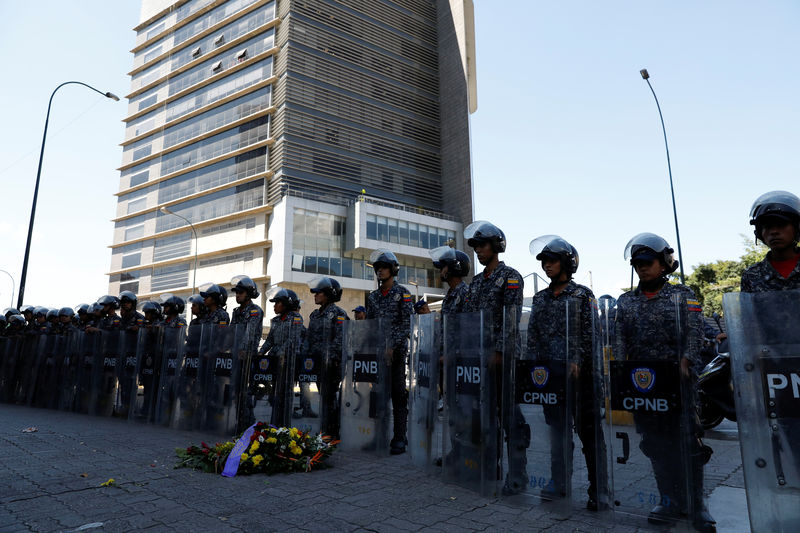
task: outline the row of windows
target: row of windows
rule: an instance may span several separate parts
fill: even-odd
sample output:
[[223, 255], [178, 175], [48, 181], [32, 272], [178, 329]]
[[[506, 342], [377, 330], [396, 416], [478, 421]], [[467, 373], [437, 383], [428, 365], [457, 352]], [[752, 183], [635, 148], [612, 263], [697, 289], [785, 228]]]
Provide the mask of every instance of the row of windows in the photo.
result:
[[163, 109], [156, 109], [130, 122], [128, 128], [133, 129], [136, 135], [149, 131], [160, 125], [164, 122], [168, 123], [194, 111], [257, 83], [272, 76], [273, 57], [268, 57], [263, 60], [238, 72], [235, 76], [229, 76], [191, 93], [167, 104], [165, 114]]
[[227, 42], [232, 41], [250, 32], [274, 19], [274, 9], [259, 9], [229, 24], [210, 36], [172, 54], [166, 59], [133, 76], [131, 89], [136, 90], [177, 69], [202, 55], [210, 52]]
[[366, 222], [367, 238], [386, 242], [413, 246], [430, 249], [447, 245], [449, 241], [455, 241], [456, 236], [454, 231], [401, 220], [368, 214]]
[[[227, 189], [185, 202], [171, 206], [170, 210], [195, 223], [223, 216], [240, 211], [260, 206], [264, 204], [264, 180], [260, 179], [252, 182]], [[179, 217], [159, 212], [156, 221], [156, 232], [158, 233], [186, 225], [186, 222]]]
[[[163, 136], [163, 150], [187, 140], [193, 138], [260, 111], [269, 107], [271, 102], [271, 87], [266, 87], [218, 107], [214, 108], [189, 120], [168, 128], [161, 133], [140, 140], [125, 147], [124, 152], [133, 151], [133, 162], [150, 154], [150, 147], [158, 138]], [[144, 155], [139, 155], [144, 149], [148, 153]]]
[[185, 263], [158, 268], [154, 268], [152, 274], [150, 291], [161, 291], [172, 288], [183, 287], [188, 285], [190, 267], [190, 263]]
[[250, 252], [245, 252], [223, 256], [216, 257], [199, 261], [199, 267], [205, 267], [240, 262], [252, 261], [254, 257], [254, 251], [248, 251]]

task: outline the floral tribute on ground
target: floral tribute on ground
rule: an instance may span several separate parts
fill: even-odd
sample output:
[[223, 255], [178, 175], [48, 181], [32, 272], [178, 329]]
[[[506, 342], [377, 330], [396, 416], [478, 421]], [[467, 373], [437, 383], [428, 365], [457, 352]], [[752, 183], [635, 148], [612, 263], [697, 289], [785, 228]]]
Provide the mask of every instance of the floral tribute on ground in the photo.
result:
[[304, 472], [327, 467], [325, 461], [333, 452], [339, 442], [326, 435], [311, 435], [294, 428], [276, 427], [259, 421], [249, 428], [236, 440], [210, 446], [203, 441], [200, 446], [193, 445], [186, 448], [175, 448], [179, 460], [175, 468], [185, 467], [221, 474], [230, 477], [239, 474], [265, 473], [269, 475], [279, 473]]

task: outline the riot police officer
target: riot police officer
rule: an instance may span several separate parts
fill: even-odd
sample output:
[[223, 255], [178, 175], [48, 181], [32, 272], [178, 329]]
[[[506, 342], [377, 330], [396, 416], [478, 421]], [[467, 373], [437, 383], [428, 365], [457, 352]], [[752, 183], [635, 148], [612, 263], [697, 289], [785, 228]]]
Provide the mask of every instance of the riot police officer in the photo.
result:
[[35, 309], [35, 306], [25, 304], [20, 307], [20, 314], [26, 319], [26, 324], [25, 331], [32, 331], [34, 327], [34, 320], [33, 313]]
[[256, 284], [252, 279], [244, 275], [239, 275], [231, 279], [231, 286], [235, 296], [238, 307], [233, 310], [231, 321], [231, 325], [240, 324], [244, 335], [237, 349], [243, 368], [250, 371], [243, 376], [243, 382], [248, 387], [249, 395], [246, 411], [243, 415], [247, 419], [243, 421], [242, 426], [248, 426], [255, 422], [255, 416], [253, 410], [255, 404], [253, 391], [254, 387], [248, 385], [254, 372], [251, 367], [255, 362], [255, 354], [262, 336], [263, 326], [263, 310], [251, 300], [259, 296]]
[[66, 334], [72, 332], [77, 331], [77, 329], [73, 324], [73, 320], [75, 313], [73, 309], [69, 307], [62, 307], [58, 312], [60, 327], [59, 334]]
[[354, 313], [354, 320], [365, 320], [366, 318], [366, 308], [363, 306], [357, 306], [352, 310]]
[[52, 308], [47, 311], [46, 315], [46, 319], [49, 325], [49, 332], [56, 334], [60, 333], [60, 324], [58, 311], [60, 311], [56, 308]]
[[[517, 271], [499, 260], [499, 254], [505, 252], [506, 242], [504, 233], [495, 225], [486, 221], [474, 221], [464, 231], [464, 236], [477, 255], [479, 261], [484, 267], [483, 272], [474, 276], [469, 287], [465, 312], [476, 312], [487, 308], [491, 313], [491, 324], [494, 346], [493, 370], [496, 388], [500, 401], [498, 401], [499, 412], [503, 413], [503, 399], [506, 395], [502, 392], [503, 373], [510, 372], [510, 368], [503, 368], [504, 332], [504, 312], [508, 310], [515, 314], [516, 324], [511, 324], [509, 330], [514, 333], [518, 330], [523, 300], [523, 279]], [[503, 429], [506, 433], [509, 461], [509, 471], [503, 490], [508, 494], [516, 494], [525, 489], [528, 482], [526, 467], [527, 461], [526, 452], [530, 444], [530, 428], [525, 422], [520, 409], [516, 405], [513, 415], [513, 420], [505, 420]], [[519, 435], [519, 442], [512, 442], [511, 435]], [[518, 339], [508, 339], [515, 348]]]
[[790, 192], [782, 191], [772, 191], [764, 194], [754, 201], [750, 214], [750, 224], [754, 226], [755, 237], [771, 249], [763, 260], [747, 269], [741, 276], [741, 292], [763, 292], [767, 291], [800, 289], [800, 249], [796, 246], [800, 238], [800, 198]]
[[152, 327], [162, 325], [163, 319], [161, 306], [158, 302], [152, 301], [145, 301], [142, 306], [142, 313], [144, 313], [142, 326]]
[[470, 274], [470, 261], [468, 256], [463, 252], [447, 246], [443, 246], [429, 251], [433, 261], [434, 267], [440, 270], [440, 280], [448, 284], [448, 289], [442, 304], [441, 311], [443, 315], [462, 312], [466, 304], [468, 287], [462, 279]]
[[193, 294], [188, 299], [191, 315], [195, 317], [190, 320], [190, 326], [202, 324], [208, 312], [204, 302], [204, 298], [198, 294]]
[[324, 370], [321, 377], [322, 415], [323, 432], [336, 438], [339, 436], [339, 403], [336, 397], [341, 381], [342, 371], [343, 325], [349, 318], [344, 310], [335, 304], [342, 298], [342, 288], [338, 281], [330, 277], [318, 276], [308, 282], [309, 289], [314, 296], [314, 301], [319, 307], [310, 314], [307, 336], [308, 353], [315, 360], [321, 362]]
[[290, 411], [293, 395], [294, 365], [296, 354], [303, 345], [305, 334], [302, 317], [298, 312], [300, 305], [300, 300], [295, 292], [286, 288], [275, 287], [270, 292], [269, 301], [273, 303], [275, 316], [271, 320], [270, 329], [266, 339], [257, 353], [261, 356], [270, 356], [279, 361], [280, 371], [271, 402], [273, 406], [271, 423], [278, 427], [287, 425], [290, 421]]
[[226, 325], [230, 323], [230, 317], [225, 309], [227, 300], [227, 291], [222, 287], [211, 282], [200, 287], [200, 295], [203, 299], [204, 304], [208, 311], [207, 315], [203, 318], [202, 323], [209, 324]]
[[[715, 522], [706, 509], [703, 496], [703, 466], [710, 456], [712, 450], [700, 441], [702, 433], [693, 396], [694, 366], [699, 358], [702, 336], [702, 310], [691, 289], [682, 284], [669, 284], [666, 277], [679, 267], [673, 256], [674, 251], [664, 239], [651, 233], [641, 233], [630, 239], [625, 250], [625, 258], [629, 259], [639, 278], [639, 284], [635, 289], [621, 295], [617, 301], [615, 358], [622, 360], [653, 360], [680, 361], [680, 381], [669, 385], [673, 393], [679, 396], [683, 390], [682, 413], [670, 412], [654, 415], [647, 412], [634, 411], [634, 420], [637, 433], [641, 434], [640, 449], [649, 458], [661, 497], [660, 503], [650, 511], [649, 522], [658, 524], [671, 523], [688, 507], [692, 510], [693, 525], [698, 531], [709, 532], [716, 531]], [[688, 473], [683, 471], [680, 456], [680, 449], [688, 450]], [[682, 325], [681, 332], [677, 333], [676, 322]], [[689, 495], [685, 494], [685, 486], [691, 487]], [[676, 436], [684, 442], [676, 446]]]
[[[598, 511], [597, 449], [594, 439], [600, 435], [598, 426], [601, 402], [600, 396], [595, 394], [594, 365], [595, 302], [592, 290], [575, 282], [572, 277], [579, 267], [579, 255], [574, 246], [559, 236], [545, 235], [533, 240], [529, 247], [531, 253], [541, 263], [542, 269], [550, 280], [550, 285], [532, 297], [530, 318], [527, 331], [527, 350], [534, 361], [550, 364], [551, 380], [561, 380], [569, 397], [565, 399], [565, 405], [543, 404], [544, 419], [550, 430], [552, 484], [542, 491], [551, 498], [566, 494], [566, 486], [570, 483], [571, 469], [564, 461], [564, 453], [571, 454], [573, 420], [577, 420], [578, 435], [582, 443], [589, 479], [587, 510]], [[567, 320], [565, 311], [577, 314], [576, 320]], [[601, 445], [599, 456], [603, 457], [604, 453]]]
[[368, 319], [384, 318], [390, 323], [389, 342], [390, 346], [386, 354], [389, 361], [391, 380], [391, 395], [393, 412], [394, 434], [390, 444], [390, 454], [404, 454], [407, 445], [406, 430], [407, 432], [408, 394], [406, 387], [406, 361], [411, 323], [410, 318], [413, 313], [411, 294], [406, 288], [396, 283], [395, 278], [399, 272], [399, 263], [394, 253], [385, 249], [378, 249], [371, 254], [370, 259], [378, 281], [378, 288], [368, 295], [366, 309]]
[[48, 322], [46, 316], [49, 309], [43, 306], [39, 306], [34, 309], [33, 317], [34, 315], [34, 327], [33, 331], [38, 334], [46, 334], [50, 330], [50, 326]]
[[124, 330], [134, 332], [144, 325], [145, 318], [141, 313], [136, 310], [137, 300], [136, 294], [131, 291], [122, 291], [119, 296], [120, 308], [120, 327]]
[[177, 296], [168, 294], [162, 296], [163, 301], [162, 306], [163, 314], [165, 315], [164, 322], [165, 327], [176, 328], [186, 327], [187, 325], [186, 321], [182, 314], [185, 308], [185, 304], [183, 299]]
[[96, 325], [93, 325], [87, 328], [87, 331], [94, 332], [101, 330], [118, 330], [121, 326], [120, 316], [116, 314], [116, 310], [120, 307], [119, 299], [111, 295], [104, 295], [98, 299], [96, 303], [100, 306], [99, 318]]

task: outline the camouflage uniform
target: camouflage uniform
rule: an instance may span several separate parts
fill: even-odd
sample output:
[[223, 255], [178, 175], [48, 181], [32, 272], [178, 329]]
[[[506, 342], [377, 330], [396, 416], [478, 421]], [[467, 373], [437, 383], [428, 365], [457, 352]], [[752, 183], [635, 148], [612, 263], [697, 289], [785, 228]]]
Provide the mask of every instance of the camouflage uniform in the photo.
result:
[[263, 320], [264, 314], [262, 309], [257, 305], [251, 301], [248, 305], [235, 308], [232, 313], [231, 325], [243, 324], [246, 330], [245, 334], [247, 345], [243, 348], [250, 353], [254, 353], [257, 349], [261, 339], [263, 327]]
[[456, 287], [449, 289], [442, 303], [441, 311], [443, 315], [463, 312], [469, 291], [469, 288], [465, 282], [461, 281]]
[[341, 366], [343, 342], [343, 325], [349, 319], [345, 311], [333, 303], [328, 304], [315, 310], [310, 314], [307, 339], [307, 353], [318, 362], [325, 362], [322, 366], [323, 372], [321, 377], [322, 431], [328, 435], [339, 436], [339, 407], [336, 396], [341, 381], [342, 371]]
[[487, 278], [484, 273], [474, 276], [469, 286], [465, 308], [465, 312], [477, 312], [483, 309], [490, 309], [492, 316], [492, 328], [495, 344], [495, 352], [503, 352], [503, 319], [504, 309], [511, 307], [516, 308], [516, 319], [518, 324], [521, 317], [521, 308], [523, 301], [523, 280], [518, 272], [501, 261]]
[[120, 330], [122, 322], [120, 318], [117, 314], [113, 313], [102, 317], [98, 322], [97, 326], [99, 329], [108, 331], [115, 330]]
[[225, 325], [229, 324], [230, 320], [228, 313], [223, 308], [218, 308], [212, 312], [208, 312], [205, 316], [199, 319], [199, 323], [204, 324], [208, 324]]
[[[291, 421], [291, 411], [290, 406], [284, 405], [284, 401], [293, 402], [293, 393], [288, 389], [293, 388], [294, 378], [294, 365], [296, 357], [303, 345], [305, 337], [305, 329], [302, 316], [296, 311], [290, 311], [283, 315], [276, 316], [271, 319], [270, 329], [267, 338], [259, 350], [259, 356], [268, 356], [273, 358], [278, 365], [279, 370], [270, 403], [273, 406], [271, 424], [279, 427], [288, 425]], [[261, 360], [257, 357], [256, 362]]]
[[163, 325], [168, 328], [182, 328], [188, 327], [185, 318], [181, 315], [173, 317], [167, 317], [164, 322]]
[[145, 319], [144, 315], [139, 312], [135, 310], [133, 310], [126, 315], [120, 315], [120, 325], [121, 329], [127, 329], [131, 327], [142, 327], [145, 323]]
[[[703, 334], [702, 309], [692, 290], [685, 286], [666, 283], [655, 296], [648, 298], [639, 287], [620, 296], [617, 302], [615, 332], [615, 358], [619, 360], [665, 360], [679, 362], [684, 356], [691, 362], [693, 367], [698, 363]], [[637, 433], [641, 434], [640, 449], [650, 460], [662, 501], [678, 509], [686, 507], [685, 495], [693, 500], [695, 511], [703, 507], [703, 464], [710, 449], [701, 449], [702, 429], [699, 424], [694, 398], [684, 396], [682, 403], [683, 414], [675, 413], [657, 415], [635, 412], [634, 419]], [[672, 385], [674, 392], [680, 394], [682, 388], [690, 396], [694, 390], [694, 374], [687, 384], [677, 382]], [[685, 466], [690, 468], [692, 493], [686, 494]], [[681, 457], [681, 449], [689, 450], [688, 466], [684, 464]]]
[[369, 293], [366, 304], [367, 319], [384, 319], [390, 323], [389, 341], [392, 352], [390, 375], [394, 428], [394, 441], [405, 440], [407, 426], [408, 402], [408, 392], [406, 388], [406, 361], [413, 309], [411, 293], [404, 287], [395, 282], [384, 296], [380, 288]]
[[[768, 252], [767, 256], [761, 261], [750, 267], [744, 271], [741, 277], [741, 292], [745, 292], [750, 293], [759, 292], [800, 289], [800, 261], [795, 267], [788, 278], [783, 278], [770, 263], [772, 252]], [[800, 249], [796, 249], [795, 252], [800, 254]]]
[[[532, 298], [530, 319], [527, 331], [527, 350], [533, 360], [553, 363], [549, 366], [552, 378], [562, 382], [571, 381], [565, 388], [569, 395], [566, 412], [564, 406], [547, 404], [543, 406], [545, 422], [550, 428], [552, 477], [556, 493], [564, 493], [572, 473], [565, 463], [563, 451], [571, 437], [573, 420], [577, 418], [577, 432], [582, 443], [590, 484], [587, 491], [590, 498], [597, 501], [597, 455], [604, 456], [605, 448], [601, 443], [599, 453], [594, 443], [602, 403], [598, 394], [593, 372], [594, 354], [594, 337], [597, 333], [597, 323], [594, 319], [596, 312], [596, 302], [591, 289], [571, 281], [557, 294], [549, 287], [538, 293]], [[571, 364], [579, 365], [580, 369], [578, 380], [569, 374]]]

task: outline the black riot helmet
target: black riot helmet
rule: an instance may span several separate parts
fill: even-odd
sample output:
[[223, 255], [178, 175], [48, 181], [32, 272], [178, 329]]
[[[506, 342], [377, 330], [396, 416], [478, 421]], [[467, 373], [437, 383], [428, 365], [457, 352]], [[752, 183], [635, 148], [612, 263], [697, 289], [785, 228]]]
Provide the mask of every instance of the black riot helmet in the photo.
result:
[[800, 198], [790, 192], [777, 190], [768, 192], [760, 196], [753, 204], [750, 211], [750, 224], [755, 226], [754, 232], [757, 240], [762, 240], [762, 234], [764, 226], [764, 220], [768, 218], [773, 218], [780, 219], [793, 224], [796, 233], [795, 240], [800, 236]]
[[111, 305], [113, 309], [119, 309], [120, 305], [119, 298], [112, 295], [104, 295], [97, 300], [97, 303], [102, 306]]
[[470, 274], [470, 260], [466, 253], [448, 246], [441, 246], [429, 251], [434, 267], [441, 270], [445, 267], [448, 267], [447, 277], [455, 276], [456, 277], [464, 277]]
[[560, 261], [562, 266], [562, 270], [571, 278], [573, 274], [577, 271], [579, 264], [579, 256], [576, 248], [564, 239], [556, 235], [543, 235], [532, 240], [529, 245], [529, 252], [535, 257], [538, 262], [548, 258]]
[[119, 296], [120, 305], [127, 301], [132, 302], [134, 308], [136, 307], [138, 299], [136, 294], [131, 291], [122, 291]]
[[58, 319], [59, 314], [59, 310], [54, 308], [53, 309], [49, 309], [46, 314], [46, 317], [48, 321], [50, 320], [54, 320]]
[[634, 265], [635, 261], [640, 260], [644, 260], [651, 261], [657, 258], [666, 265], [665, 275], [672, 273], [678, 268], [679, 263], [673, 256], [674, 252], [665, 239], [652, 233], [639, 233], [630, 240], [625, 247], [624, 258]]
[[211, 297], [217, 304], [221, 308], [225, 307], [227, 300], [227, 291], [222, 287], [216, 284], [211, 283], [207, 283], [199, 287], [200, 296], [204, 298]]
[[377, 274], [378, 269], [382, 267], [386, 267], [390, 268], [392, 276], [397, 276], [399, 272], [399, 262], [394, 253], [387, 249], [379, 248], [372, 252], [369, 259], [369, 263]]
[[5, 309], [3, 313], [7, 321], [9, 317], [16, 314], [21, 314], [21, 312], [15, 308], [10, 307]]
[[300, 301], [297, 295], [294, 291], [277, 286], [275, 286], [268, 291], [267, 296], [270, 302], [281, 302], [288, 310], [293, 311], [300, 309]]
[[185, 307], [185, 303], [183, 299], [170, 293], [161, 295], [160, 299], [164, 314], [169, 315], [178, 315], [184, 312]]
[[46, 317], [47, 313], [50, 310], [46, 307], [42, 306], [37, 306], [34, 310], [34, 318], [45, 317]]
[[68, 307], [63, 307], [59, 309], [57, 313], [59, 318], [60, 317], [65, 316], [72, 318], [75, 314], [74, 310], [72, 308]]
[[76, 306], [75, 310], [78, 315], [85, 314], [89, 312], [90, 305], [85, 303], [82, 303], [77, 306]]
[[146, 315], [148, 313], [152, 313], [156, 315], [156, 316], [160, 318], [162, 314], [162, 308], [160, 304], [154, 301], [147, 301], [142, 304], [141, 308], [141, 312]]
[[341, 299], [342, 293], [342, 288], [338, 281], [330, 277], [322, 276], [317, 276], [307, 283], [312, 294], [321, 293], [325, 294], [329, 303], [337, 302]]
[[468, 245], [473, 248], [487, 242], [491, 243], [493, 252], [500, 253], [505, 252], [506, 246], [506, 239], [504, 233], [497, 226], [487, 221], [479, 220], [473, 222], [464, 229], [464, 238], [467, 239]]
[[21, 306], [19, 310], [19, 314], [21, 314], [24, 316], [25, 313], [30, 312], [32, 313], [36, 307], [31, 305], [26, 304]]
[[232, 292], [236, 293], [241, 292], [246, 292], [249, 298], [254, 299], [258, 297], [259, 295], [255, 282], [249, 277], [245, 275], [238, 275], [231, 279]]
[[103, 306], [102, 305], [98, 303], [94, 303], [89, 306], [89, 314], [94, 315], [98, 315], [102, 312], [103, 308]]
[[608, 309], [609, 310], [615, 307], [617, 302], [615, 298], [607, 294], [605, 294], [600, 296], [597, 300], [599, 309], [603, 311]]
[[12, 314], [7, 317], [8, 328], [12, 328], [17, 329], [24, 327], [26, 323], [25, 319], [22, 315], [18, 314]]
[[197, 294], [193, 294], [187, 299], [188, 305], [193, 305], [198, 304], [198, 309], [197, 316], [200, 317], [204, 316], [207, 312], [207, 308], [205, 306], [204, 299], [201, 295]]

